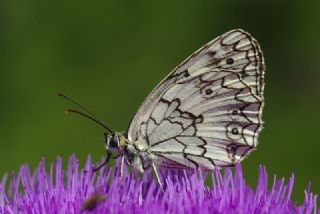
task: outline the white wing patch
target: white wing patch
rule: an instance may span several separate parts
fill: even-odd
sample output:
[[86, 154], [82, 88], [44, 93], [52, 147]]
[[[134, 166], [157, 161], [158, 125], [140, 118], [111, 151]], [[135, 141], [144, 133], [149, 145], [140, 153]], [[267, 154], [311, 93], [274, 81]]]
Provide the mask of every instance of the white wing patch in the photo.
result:
[[210, 170], [216, 167], [230, 166], [242, 160], [252, 150], [257, 146], [257, 138], [262, 126], [261, 116], [263, 104], [264, 76], [264, 59], [258, 44], [249, 34], [241, 30], [234, 30], [226, 33], [202, 47], [181, 64], [151, 92], [135, 116], [129, 128], [128, 139], [132, 142], [144, 141], [149, 146], [148, 150], [151, 154], [148, 160], [160, 166], [184, 168], [201, 168]]

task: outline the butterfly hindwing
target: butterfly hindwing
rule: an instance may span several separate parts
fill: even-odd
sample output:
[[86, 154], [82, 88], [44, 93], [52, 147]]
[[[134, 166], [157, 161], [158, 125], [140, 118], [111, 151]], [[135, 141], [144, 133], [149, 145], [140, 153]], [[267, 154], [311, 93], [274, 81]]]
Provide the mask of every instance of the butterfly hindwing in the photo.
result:
[[261, 118], [263, 103], [264, 75], [264, 59], [258, 44], [248, 33], [241, 30], [232, 30], [215, 39], [202, 47], [188, 58], [166, 77], [151, 93], [144, 102], [135, 116], [129, 128], [128, 139], [133, 142], [138, 141], [144, 141], [148, 146], [154, 163], [161, 166], [184, 168], [197, 168], [212, 169], [217, 166], [219, 167], [232, 165], [240, 161], [253, 149], [257, 146], [257, 136], [261, 128]]

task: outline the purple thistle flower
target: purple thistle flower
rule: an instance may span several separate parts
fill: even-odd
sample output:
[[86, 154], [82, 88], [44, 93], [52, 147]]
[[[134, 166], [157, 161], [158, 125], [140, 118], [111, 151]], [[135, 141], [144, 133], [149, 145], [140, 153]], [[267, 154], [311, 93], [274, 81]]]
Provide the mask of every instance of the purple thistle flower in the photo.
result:
[[[210, 174], [189, 172], [181, 170], [160, 170], [160, 176], [165, 185], [162, 190], [152, 176], [152, 172], [148, 171], [141, 176], [125, 171], [124, 177], [120, 177], [118, 161], [115, 167], [107, 167], [94, 174], [92, 170], [92, 164], [89, 157], [84, 168], [79, 170], [78, 160], [74, 156], [70, 156], [67, 171], [62, 171], [62, 160], [58, 157], [55, 164], [51, 164], [50, 172], [46, 172], [43, 159], [32, 175], [27, 165], [22, 166], [17, 175], [12, 174], [9, 182], [7, 173], [3, 178], [0, 184], [0, 213], [88, 213], [92, 212], [99, 213], [218, 213], [241, 213], [245, 214], [250, 213], [272, 213], [276, 214], [289, 213], [305, 214], [312, 213], [320, 213], [317, 209], [316, 196], [311, 193], [309, 187], [305, 194], [303, 205], [296, 205], [290, 198], [293, 186], [293, 175], [286, 184], [283, 179], [277, 180], [274, 175], [272, 188], [267, 190], [267, 173], [264, 167], [260, 167], [257, 187], [253, 190], [245, 183], [240, 165], [235, 166], [234, 173], [229, 169], [225, 169], [223, 174], [217, 170]], [[206, 186], [204, 182], [206, 177], [212, 179], [212, 187]]]

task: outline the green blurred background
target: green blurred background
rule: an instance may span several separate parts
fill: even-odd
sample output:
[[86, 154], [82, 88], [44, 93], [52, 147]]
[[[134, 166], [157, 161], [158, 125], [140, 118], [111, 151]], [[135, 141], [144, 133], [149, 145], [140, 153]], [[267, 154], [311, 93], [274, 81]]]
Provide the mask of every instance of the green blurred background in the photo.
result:
[[242, 28], [248, 31], [259, 41], [264, 52], [267, 65], [264, 115], [265, 127], [259, 139], [260, 143], [257, 151], [251, 154], [243, 163], [246, 180], [252, 186], [256, 184], [257, 173], [259, 164], [264, 164], [267, 168], [269, 175], [275, 174], [279, 177], [288, 177], [295, 172], [294, 200], [302, 201], [304, 188], [311, 179], [313, 192], [319, 193], [320, 187], [319, 155], [320, 65], [319, 55], [320, 51], [320, 1], [233, 1], [229, 0], [221, 1], [123, 1], [79, 1], [1, 0], [0, 6], [0, 178], [5, 172], [16, 171], [23, 163], [29, 163], [33, 168], [44, 156], [48, 164], [59, 155], [66, 161], [69, 155], [76, 154], [82, 165], [90, 152], [94, 161], [98, 162], [105, 153], [103, 142], [103, 130], [94, 123], [74, 115], [65, 116], [63, 110], [67, 107], [75, 107], [55, 95], [59, 92], [63, 92], [71, 96], [95, 112], [115, 130], [126, 130], [133, 115], [146, 96], [163, 77], [191, 53], [213, 38], [233, 28]]

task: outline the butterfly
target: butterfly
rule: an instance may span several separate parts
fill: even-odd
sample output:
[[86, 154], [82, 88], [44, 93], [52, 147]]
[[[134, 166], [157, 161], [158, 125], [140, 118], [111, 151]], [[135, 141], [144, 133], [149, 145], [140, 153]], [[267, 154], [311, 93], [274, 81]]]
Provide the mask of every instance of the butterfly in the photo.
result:
[[126, 135], [119, 132], [114, 132], [83, 107], [92, 116], [73, 110], [68, 110], [89, 117], [105, 127], [105, 145], [107, 153], [107, 159], [98, 169], [108, 162], [110, 155], [114, 153], [121, 157], [121, 173], [125, 162], [142, 173], [148, 168], [152, 167], [159, 182], [161, 184], [158, 172], [158, 167], [165, 167], [183, 169], [193, 169], [210, 170], [223, 167], [232, 166], [244, 159], [249, 153], [257, 147], [257, 137], [262, 128], [262, 110], [264, 103], [263, 93], [264, 89], [264, 77], [265, 67], [263, 54], [258, 43], [249, 33], [237, 28], [225, 33], [206, 44], [194, 53], [174, 69], [165, 79], [160, 82], [146, 98], [133, 118]]

